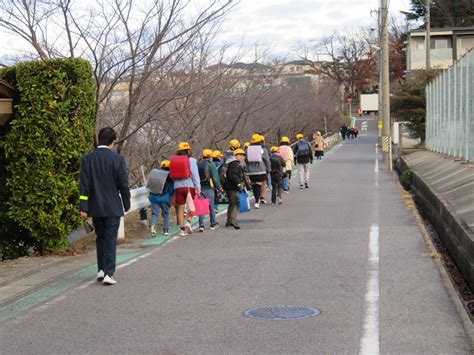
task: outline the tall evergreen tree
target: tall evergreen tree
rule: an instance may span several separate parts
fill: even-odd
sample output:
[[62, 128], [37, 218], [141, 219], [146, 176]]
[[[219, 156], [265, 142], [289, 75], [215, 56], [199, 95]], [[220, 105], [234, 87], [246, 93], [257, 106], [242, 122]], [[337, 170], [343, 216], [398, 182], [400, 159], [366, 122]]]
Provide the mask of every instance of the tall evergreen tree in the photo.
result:
[[[431, 27], [435, 28], [454, 27], [461, 27], [474, 26], [474, 0], [431, 0]], [[426, 0], [411, 0], [411, 6], [410, 8], [412, 12], [407, 15], [408, 19], [415, 20], [423, 20], [422, 29], [424, 25], [426, 13]]]

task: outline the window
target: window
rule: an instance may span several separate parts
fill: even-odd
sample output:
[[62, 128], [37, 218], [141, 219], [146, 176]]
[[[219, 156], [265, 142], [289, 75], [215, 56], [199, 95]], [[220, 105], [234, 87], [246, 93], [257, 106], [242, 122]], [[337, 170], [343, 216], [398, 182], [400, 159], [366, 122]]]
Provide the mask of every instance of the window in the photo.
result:
[[430, 44], [430, 48], [433, 49], [448, 49], [452, 48], [452, 38], [450, 37], [445, 37], [443, 38], [431, 38]]
[[459, 50], [460, 54], [463, 54], [469, 50], [469, 49], [474, 48], [474, 36], [470, 35], [465, 35], [467, 36], [460, 36], [460, 45], [461, 43]]
[[416, 50], [420, 51], [425, 49], [425, 43], [424, 38], [418, 38], [414, 39], [414, 50]]

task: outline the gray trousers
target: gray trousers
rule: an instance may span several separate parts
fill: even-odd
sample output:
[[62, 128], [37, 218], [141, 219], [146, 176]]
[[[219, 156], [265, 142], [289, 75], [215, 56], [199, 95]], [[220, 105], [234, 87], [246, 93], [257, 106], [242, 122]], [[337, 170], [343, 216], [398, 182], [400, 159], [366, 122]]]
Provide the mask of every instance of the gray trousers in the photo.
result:
[[300, 185], [304, 185], [305, 183], [309, 183], [310, 177], [310, 172], [311, 164], [309, 163], [305, 164], [297, 164], [298, 171], [299, 183]]

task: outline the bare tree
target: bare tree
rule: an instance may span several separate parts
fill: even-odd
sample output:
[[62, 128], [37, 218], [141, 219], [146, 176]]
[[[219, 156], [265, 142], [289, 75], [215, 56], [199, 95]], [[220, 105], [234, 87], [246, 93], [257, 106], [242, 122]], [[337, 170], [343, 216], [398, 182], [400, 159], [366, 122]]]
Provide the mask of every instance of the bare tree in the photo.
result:
[[[141, 167], [150, 168], [175, 151], [177, 141], [188, 140], [198, 153], [203, 148], [218, 147], [225, 150], [229, 139], [236, 138], [245, 141], [255, 132], [263, 133], [271, 143], [277, 143], [280, 135], [292, 135], [301, 131], [308, 135], [320, 128], [324, 116], [334, 120], [339, 119], [337, 85], [344, 77], [341, 67], [340, 81], [333, 79], [315, 84], [291, 86], [281, 74], [281, 63], [264, 64], [258, 63], [246, 64], [240, 63], [238, 54], [225, 65], [226, 47], [217, 52], [212, 46], [223, 17], [237, 3], [230, 0], [211, 0], [202, 8], [192, 8], [188, 0], [96, 0], [92, 7], [85, 7], [77, 0], [23, 0], [19, 2], [0, 0], [0, 27], [30, 43], [34, 55], [41, 59], [76, 56], [86, 58], [91, 62], [96, 84], [96, 127], [113, 126], [120, 132], [119, 150], [128, 162], [131, 185], [142, 182]], [[261, 50], [259, 62], [266, 55]]]
[[376, 84], [376, 51], [370, 44], [369, 36], [366, 32], [361, 31], [354, 33], [341, 33], [337, 32], [325, 38], [315, 49], [317, 53], [328, 59], [323, 61], [311, 60], [308, 52], [301, 56], [305, 60], [312, 65], [315, 71], [324, 76], [333, 80], [342, 86], [347, 96], [359, 97], [360, 92], [365, 90]]

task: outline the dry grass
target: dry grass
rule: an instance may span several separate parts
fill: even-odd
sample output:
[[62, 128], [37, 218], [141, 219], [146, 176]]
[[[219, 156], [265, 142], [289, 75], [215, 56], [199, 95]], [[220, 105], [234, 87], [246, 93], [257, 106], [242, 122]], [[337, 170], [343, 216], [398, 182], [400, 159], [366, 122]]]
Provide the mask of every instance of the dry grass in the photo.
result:
[[[148, 224], [143, 224], [140, 219], [139, 211], [133, 211], [125, 217], [125, 239], [120, 240], [118, 244], [123, 246], [129, 244], [134, 244], [137, 240], [145, 238], [149, 236], [149, 229]], [[88, 234], [71, 244], [71, 246], [63, 253], [60, 255], [74, 255], [87, 253], [95, 249], [95, 233], [93, 232]], [[150, 210], [148, 210], [148, 216], [150, 220]], [[174, 212], [170, 218], [175, 218]]]
[[[423, 220], [418, 211], [415, 203], [411, 194], [407, 191], [400, 185], [400, 191], [403, 199], [406, 205], [411, 211], [415, 219], [416, 224], [421, 233], [425, 239], [425, 242], [430, 239], [430, 235]], [[439, 255], [436, 251], [432, 249], [430, 243], [426, 243], [430, 249], [431, 255], [435, 260], [434, 254]]]

